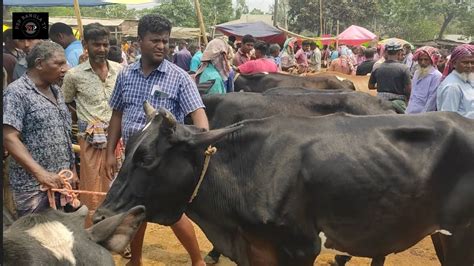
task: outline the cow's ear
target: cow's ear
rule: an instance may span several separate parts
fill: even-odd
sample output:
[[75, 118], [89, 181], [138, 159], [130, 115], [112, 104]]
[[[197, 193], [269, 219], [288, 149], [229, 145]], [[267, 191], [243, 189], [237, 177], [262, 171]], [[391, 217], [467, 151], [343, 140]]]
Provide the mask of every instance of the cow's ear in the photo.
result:
[[227, 127], [200, 133], [193, 134], [193, 136], [189, 139], [188, 143], [193, 146], [206, 146], [214, 143], [218, 141], [222, 138], [231, 133], [243, 127], [245, 125], [242, 123], [237, 123]]
[[89, 233], [89, 236], [91, 240], [103, 246], [110, 251], [119, 253], [123, 251], [127, 245], [128, 245], [146, 216], [145, 211], [145, 207], [141, 206], [136, 206], [128, 211], [127, 213], [118, 214], [114, 216], [105, 219], [85, 230]]

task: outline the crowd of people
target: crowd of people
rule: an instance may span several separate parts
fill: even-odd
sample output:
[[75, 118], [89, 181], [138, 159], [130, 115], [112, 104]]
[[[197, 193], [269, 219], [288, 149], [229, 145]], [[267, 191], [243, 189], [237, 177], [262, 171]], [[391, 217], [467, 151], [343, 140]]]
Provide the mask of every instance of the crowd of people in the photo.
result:
[[[390, 101], [399, 112], [409, 114], [433, 111], [453, 111], [474, 120], [474, 45], [459, 45], [451, 53], [428, 46], [420, 47], [412, 53], [410, 44], [390, 43], [371, 48], [340, 46], [336, 49], [304, 39], [298, 48], [298, 38], [288, 38], [281, 48], [277, 43], [268, 44], [247, 34], [237, 41], [235, 37], [212, 39], [206, 46], [181, 40], [176, 48], [170, 44], [171, 22], [158, 14], [144, 15], [139, 21], [137, 41], [130, 42], [124, 41], [120, 44], [111, 37], [108, 29], [99, 23], [85, 25], [82, 42], [76, 39], [70, 26], [63, 23], [55, 23], [50, 28], [50, 40], [14, 40], [8, 30], [4, 32], [3, 63], [4, 86], [3, 95], [3, 143], [10, 160], [8, 173], [17, 215], [21, 216], [41, 211], [49, 207], [47, 195], [40, 185], [52, 188], [63, 187], [63, 181], [58, 173], [66, 168], [74, 173], [73, 186], [85, 190], [106, 192], [120, 167], [129, 138], [146, 125], [146, 117], [142, 106], [145, 99], [156, 109], [163, 107], [170, 111], [181, 124], [188, 114], [196, 126], [209, 131], [209, 123], [196, 85], [212, 81], [212, 86], [205, 92], [209, 94], [222, 94], [234, 91], [233, 82], [235, 75], [245, 74], [285, 72], [295, 74], [320, 72], [326, 69], [350, 75], [370, 75], [368, 88], [376, 89], [380, 98]], [[193, 265], [204, 265], [191, 221], [184, 215], [171, 228], [190, 255]], [[131, 245], [131, 265], [140, 265], [146, 223], [140, 229]], [[92, 225], [91, 217], [103, 198], [93, 195], [82, 195], [80, 199], [91, 210], [85, 225]], [[73, 123], [78, 127], [77, 141], [80, 147], [80, 170], [77, 176], [72, 130]], [[58, 195], [56, 205], [69, 212], [72, 207]]]

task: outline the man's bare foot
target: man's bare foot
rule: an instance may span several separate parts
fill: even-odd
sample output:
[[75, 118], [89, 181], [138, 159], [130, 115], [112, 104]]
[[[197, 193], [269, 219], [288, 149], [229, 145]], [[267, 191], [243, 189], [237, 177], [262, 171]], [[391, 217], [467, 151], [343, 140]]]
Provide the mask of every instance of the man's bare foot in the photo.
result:
[[200, 259], [202, 260], [195, 262], [192, 263], [192, 266], [206, 266], [206, 262], [205, 264], [204, 260]]

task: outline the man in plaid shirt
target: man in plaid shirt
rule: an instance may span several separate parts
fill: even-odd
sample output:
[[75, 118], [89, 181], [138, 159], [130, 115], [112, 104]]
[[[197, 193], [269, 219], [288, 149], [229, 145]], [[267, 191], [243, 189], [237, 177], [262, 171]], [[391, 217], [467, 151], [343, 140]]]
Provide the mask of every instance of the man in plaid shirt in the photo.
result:
[[[190, 114], [195, 126], [208, 130], [209, 126], [207, 117], [204, 110], [204, 106], [195, 83], [184, 70], [164, 59], [168, 52], [168, 44], [171, 31], [171, 24], [168, 19], [156, 14], [149, 14], [140, 19], [138, 27], [138, 40], [142, 53], [141, 60], [126, 67], [119, 73], [113, 93], [109, 103], [113, 110], [109, 127], [105, 170], [109, 178], [113, 176], [117, 167], [114, 152], [115, 147], [120, 137], [124, 140], [125, 146], [131, 135], [143, 128], [146, 122], [146, 117], [142, 104], [147, 100], [155, 109], [164, 108], [170, 111], [176, 118], [178, 122], [183, 123], [186, 115]], [[198, 244], [192, 224], [184, 213], [180, 220], [171, 226], [176, 235], [190, 255], [193, 265], [205, 265], [200, 253]], [[146, 222], [139, 230], [131, 244], [132, 257], [129, 264], [136, 265], [141, 265], [141, 254], [144, 235], [146, 227]]]

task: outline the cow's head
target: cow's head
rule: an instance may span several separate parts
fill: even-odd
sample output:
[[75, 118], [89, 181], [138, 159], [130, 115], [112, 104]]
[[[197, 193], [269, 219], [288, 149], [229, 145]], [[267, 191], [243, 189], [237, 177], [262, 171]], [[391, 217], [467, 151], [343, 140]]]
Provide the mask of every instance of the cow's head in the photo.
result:
[[144, 108], [148, 118], [148, 122], [142, 130], [134, 135], [127, 145], [125, 161], [120, 171], [101, 206], [92, 218], [96, 222], [115, 213], [119, 213], [126, 209], [136, 205], [144, 205], [147, 210], [147, 220], [166, 225], [174, 224], [182, 215], [196, 186], [203, 167], [204, 155], [206, 148], [228, 134], [240, 128], [239, 124], [220, 129], [208, 131], [192, 126], [179, 124], [171, 113], [163, 109], [156, 111], [146, 102]]
[[63, 264], [80, 265], [114, 265], [112, 256], [107, 250], [114, 252], [121, 252], [127, 246], [141, 224], [145, 219], [145, 207], [137, 206], [125, 212], [107, 218], [87, 229], [84, 229], [84, 223], [88, 210], [84, 204], [80, 209], [73, 213], [66, 213], [52, 209], [47, 210], [41, 213], [27, 215], [13, 222], [3, 233], [4, 241], [4, 262], [8, 265], [15, 263], [21, 265], [35, 263], [43, 265], [59, 265]]

